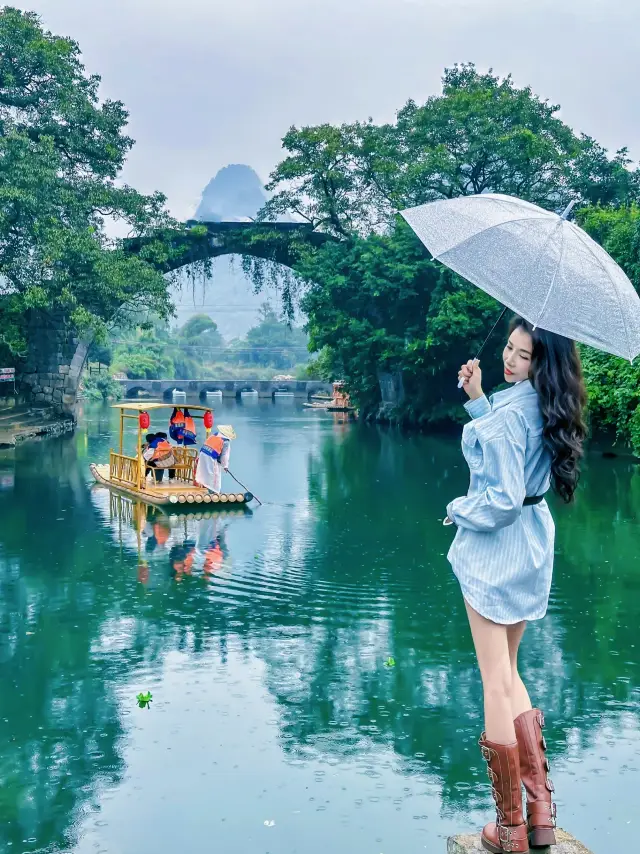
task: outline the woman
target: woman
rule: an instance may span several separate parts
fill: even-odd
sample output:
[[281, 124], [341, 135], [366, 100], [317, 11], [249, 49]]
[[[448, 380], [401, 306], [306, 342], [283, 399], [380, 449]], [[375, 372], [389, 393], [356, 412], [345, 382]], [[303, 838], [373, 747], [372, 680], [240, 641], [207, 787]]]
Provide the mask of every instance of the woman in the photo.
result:
[[[518, 648], [528, 620], [542, 619], [546, 612], [552, 576], [554, 549], [554, 524], [544, 497], [550, 485], [565, 502], [571, 502], [577, 486], [586, 430], [583, 415], [586, 397], [578, 351], [572, 341], [532, 326], [517, 316], [511, 322], [508, 341], [503, 352], [504, 378], [511, 387], [487, 399], [482, 392], [480, 364], [469, 362], [458, 372], [470, 401], [464, 406], [473, 420], [463, 428], [462, 450], [472, 474], [468, 494], [449, 503], [445, 522], [459, 528], [448, 556], [462, 589], [483, 683], [485, 726], [480, 742], [497, 808], [497, 820], [483, 829], [482, 846], [490, 852], [521, 852], [555, 843], [555, 812], [542, 732], [544, 714], [533, 706], [517, 669]], [[523, 816], [521, 782], [527, 794], [527, 822]]]

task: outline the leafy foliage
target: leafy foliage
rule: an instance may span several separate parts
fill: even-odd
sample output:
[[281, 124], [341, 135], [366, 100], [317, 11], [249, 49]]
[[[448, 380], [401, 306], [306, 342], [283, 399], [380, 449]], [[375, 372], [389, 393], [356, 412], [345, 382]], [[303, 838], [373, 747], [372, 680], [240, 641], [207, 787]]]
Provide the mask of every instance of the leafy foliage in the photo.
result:
[[105, 374], [97, 377], [87, 376], [83, 381], [83, 390], [86, 398], [93, 401], [120, 400], [122, 396], [122, 388], [113, 378]]
[[[614, 431], [616, 438], [630, 445], [636, 454], [640, 456], [640, 359], [631, 364], [625, 360], [584, 347], [582, 351], [582, 360], [589, 391], [589, 406], [593, 423]], [[592, 207], [579, 212], [580, 224], [601, 244], [624, 269], [638, 291], [640, 287], [640, 210], [635, 204], [619, 208]]]
[[[638, 285], [638, 214], [633, 205], [640, 188], [639, 172], [630, 170], [625, 148], [612, 157], [591, 137], [576, 135], [557, 115], [559, 107], [538, 98], [529, 88], [517, 88], [510, 77], [502, 79], [490, 72], [482, 74], [472, 65], [459, 65], [444, 71], [442, 92], [419, 105], [410, 100], [398, 113], [396, 122], [380, 126], [371, 122], [290, 129], [283, 141], [287, 156], [270, 177], [272, 196], [260, 215], [265, 219], [291, 212], [334, 239], [299, 252], [295, 263], [302, 308], [307, 312], [311, 350], [322, 350], [323, 375], [344, 379], [352, 396], [365, 412], [375, 410], [380, 400], [379, 373], [401, 373], [407, 396], [399, 417], [433, 425], [460, 416], [455, 377], [459, 363], [472, 356], [501, 309], [495, 301], [433, 261], [398, 215], [397, 210], [439, 199], [485, 192], [499, 192], [518, 196], [552, 210], [561, 210], [572, 198], [580, 204], [582, 224], [614, 255]], [[587, 374], [597, 401], [596, 387], [611, 364], [607, 357], [586, 356]], [[503, 344], [498, 332], [482, 360], [488, 386], [500, 379], [492, 373]], [[283, 282], [285, 302], [295, 296], [288, 281]], [[601, 408], [593, 406], [594, 419], [601, 419]], [[603, 408], [611, 406], [600, 388]]]
[[170, 379], [219, 378], [234, 373], [239, 380], [246, 375], [244, 368], [251, 369], [247, 374], [253, 378], [270, 378], [274, 370], [294, 369], [308, 360], [307, 335], [299, 328], [291, 327], [275, 313], [269, 304], [265, 303], [261, 308], [259, 321], [244, 337], [225, 344], [214, 320], [208, 315], [195, 315], [176, 331], [171, 332], [163, 321], [158, 321], [147, 330], [123, 331], [118, 332], [119, 341], [113, 353], [112, 370], [124, 373], [131, 379]]
[[[86, 75], [77, 43], [44, 30], [37, 15], [5, 6], [0, 13], [0, 342], [7, 356], [18, 357], [26, 351], [25, 323], [30, 311], [62, 310], [82, 334], [89, 332], [104, 336], [108, 324], [117, 318], [121, 323], [132, 313], [143, 309], [165, 317], [171, 310], [166, 281], [160, 270], [168, 265], [175, 241], [167, 240], [167, 230], [177, 228], [166, 212], [162, 194], [144, 195], [115, 181], [134, 142], [125, 132], [128, 116], [122, 102], [99, 99], [100, 77]], [[108, 224], [116, 223], [131, 236], [148, 238], [141, 254], [128, 253], [122, 241], [109, 236]]]

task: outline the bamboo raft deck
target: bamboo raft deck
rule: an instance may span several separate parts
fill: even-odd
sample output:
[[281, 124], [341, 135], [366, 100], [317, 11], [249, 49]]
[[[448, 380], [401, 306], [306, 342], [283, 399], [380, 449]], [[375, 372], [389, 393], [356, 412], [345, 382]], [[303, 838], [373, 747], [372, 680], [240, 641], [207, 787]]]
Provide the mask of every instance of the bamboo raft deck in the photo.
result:
[[211, 495], [206, 488], [198, 486], [179, 480], [157, 483], [145, 482], [141, 489], [121, 481], [112, 481], [110, 473], [110, 466], [106, 464], [91, 464], [90, 469], [95, 481], [119, 493], [154, 506], [182, 505], [182, 510], [189, 506], [196, 506], [207, 505], [207, 509], [213, 510], [231, 505], [247, 505], [253, 496], [249, 493], [222, 493], [218, 495]]

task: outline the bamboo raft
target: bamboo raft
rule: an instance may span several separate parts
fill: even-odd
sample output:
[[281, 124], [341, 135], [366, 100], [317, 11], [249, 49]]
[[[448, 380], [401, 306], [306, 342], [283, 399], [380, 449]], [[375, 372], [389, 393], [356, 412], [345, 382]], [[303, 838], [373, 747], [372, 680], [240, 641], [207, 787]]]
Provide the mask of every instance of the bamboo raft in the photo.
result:
[[[197, 452], [193, 447], [173, 446], [175, 462], [171, 467], [176, 477], [159, 481], [145, 477], [146, 465], [141, 453], [143, 429], [140, 425], [139, 413], [162, 408], [172, 408], [173, 404], [146, 402], [130, 402], [115, 405], [120, 411], [120, 432], [119, 453], [111, 449], [109, 464], [91, 463], [90, 470], [96, 482], [120, 494], [156, 507], [179, 505], [182, 510], [205, 506], [212, 510], [225, 507], [246, 505], [254, 499], [251, 492], [211, 494], [207, 488], [194, 484], [195, 471], [197, 464]], [[135, 419], [137, 431], [137, 452], [135, 457], [123, 454], [123, 440], [126, 419]], [[189, 411], [210, 411], [208, 407], [190, 406]]]
[[210, 494], [207, 489], [175, 479], [166, 483], [146, 483], [140, 491], [136, 486], [117, 480], [112, 481], [110, 474], [110, 464], [90, 464], [90, 470], [96, 482], [118, 493], [154, 506], [180, 505], [183, 510], [192, 505], [195, 507], [205, 505], [210, 510], [227, 507], [231, 505], [246, 505], [253, 499], [253, 495], [249, 493], [232, 493]]

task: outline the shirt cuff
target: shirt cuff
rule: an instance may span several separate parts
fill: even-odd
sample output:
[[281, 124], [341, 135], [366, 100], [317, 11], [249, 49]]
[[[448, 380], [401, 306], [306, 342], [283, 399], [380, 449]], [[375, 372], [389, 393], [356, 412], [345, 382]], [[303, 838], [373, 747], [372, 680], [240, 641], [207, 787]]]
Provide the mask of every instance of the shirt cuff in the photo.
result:
[[491, 406], [485, 394], [481, 397], [474, 400], [469, 400], [464, 406], [465, 409], [470, 416], [474, 419], [478, 418], [491, 412]]

